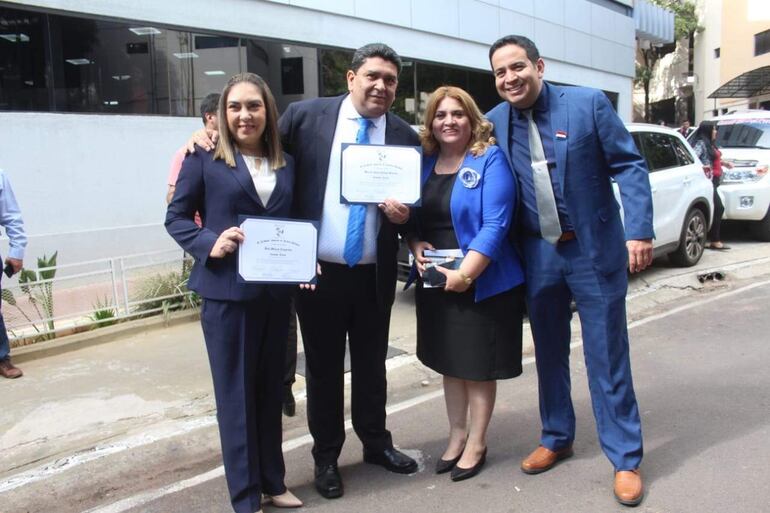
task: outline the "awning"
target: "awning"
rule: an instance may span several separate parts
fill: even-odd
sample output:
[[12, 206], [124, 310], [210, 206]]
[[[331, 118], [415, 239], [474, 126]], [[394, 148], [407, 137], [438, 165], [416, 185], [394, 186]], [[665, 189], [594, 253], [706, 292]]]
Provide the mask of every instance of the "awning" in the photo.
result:
[[668, 44], [674, 42], [674, 13], [666, 9], [653, 4], [646, 0], [636, 0], [634, 3], [633, 16], [636, 32], [636, 37], [641, 40], [647, 40], [654, 44]]
[[770, 94], [770, 66], [765, 66], [744, 73], [733, 79], [721, 86], [708, 96], [708, 98], [750, 98], [766, 94]]

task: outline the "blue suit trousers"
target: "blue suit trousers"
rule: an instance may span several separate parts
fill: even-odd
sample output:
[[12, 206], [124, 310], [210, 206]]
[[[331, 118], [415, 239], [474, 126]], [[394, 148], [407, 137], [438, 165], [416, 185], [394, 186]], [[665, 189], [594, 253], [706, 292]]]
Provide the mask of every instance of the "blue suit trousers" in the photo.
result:
[[617, 470], [631, 470], [639, 467], [643, 453], [641, 423], [631, 375], [625, 304], [628, 282], [626, 268], [604, 275], [594, 268], [590, 259], [582, 254], [577, 240], [558, 243], [555, 247], [539, 237], [525, 236], [522, 241], [526, 267], [528, 313], [534, 338], [539, 385], [540, 410], [542, 425], [541, 444], [552, 450], [558, 450], [571, 445], [575, 437], [575, 417], [571, 396], [570, 365], [570, 323], [572, 315], [570, 304], [574, 298], [581, 323], [584, 355], [592, 404], [601, 448]]
[[225, 475], [233, 508], [236, 513], [252, 513], [261, 509], [261, 494], [278, 495], [286, 491], [284, 483], [285, 469], [282, 451], [282, 410], [284, 366], [289, 315], [289, 299], [277, 299], [264, 293], [260, 299], [241, 301], [202, 300], [201, 319], [213, 380]]

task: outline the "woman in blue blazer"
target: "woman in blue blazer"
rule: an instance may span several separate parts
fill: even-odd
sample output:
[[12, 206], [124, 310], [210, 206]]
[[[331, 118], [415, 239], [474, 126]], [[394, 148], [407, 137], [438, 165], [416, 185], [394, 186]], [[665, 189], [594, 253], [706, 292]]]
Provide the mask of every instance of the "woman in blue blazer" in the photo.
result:
[[460, 249], [464, 257], [458, 269], [452, 270], [437, 267], [446, 277], [445, 288], [426, 288], [419, 280], [416, 295], [417, 329], [417, 355], [424, 364], [444, 376], [444, 389], [450, 428], [448, 446], [436, 466], [436, 473], [450, 472], [453, 481], [471, 478], [480, 471], [486, 459], [486, 435], [494, 405], [497, 380], [521, 375], [521, 348], [523, 305], [523, 273], [516, 251], [507, 237], [516, 201], [516, 184], [505, 156], [493, 143], [491, 123], [485, 120], [470, 95], [457, 87], [439, 87], [429, 98], [421, 138], [424, 150], [422, 204], [415, 212], [415, 233], [408, 237], [417, 270], [421, 276], [430, 260], [423, 255], [425, 249]]
[[[285, 217], [289, 216], [294, 182], [293, 160], [281, 150], [275, 101], [269, 88], [262, 78], [251, 72], [232, 76], [222, 92], [218, 113], [220, 138], [214, 152], [197, 151], [186, 158], [181, 169], [174, 196], [168, 207], [165, 225], [169, 233], [195, 260], [188, 286], [202, 296], [201, 321], [212, 373], [225, 472], [232, 505], [236, 513], [260, 512], [263, 493], [279, 506], [296, 507], [303, 504], [285, 487], [281, 416], [283, 392], [283, 372], [289, 316], [289, 286], [256, 284], [238, 281], [237, 250], [245, 235], [238, 226], [239, 215]], [[195, 225], [195, 212], [201, 213], [202, 227]]]

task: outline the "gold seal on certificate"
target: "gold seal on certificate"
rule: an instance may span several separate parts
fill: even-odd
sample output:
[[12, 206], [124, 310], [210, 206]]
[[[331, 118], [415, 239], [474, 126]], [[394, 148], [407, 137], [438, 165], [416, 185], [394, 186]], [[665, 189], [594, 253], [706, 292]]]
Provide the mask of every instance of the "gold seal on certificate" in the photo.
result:
[[317, 238], [318, 234], [317, 223], [312, 222], [266, 217], [250, 217], [242, 216], [240, 227], [244, 233], [244, 240], [240, 245], [238, 253], [238, 270], [240, 278], [247, 282], [278, 283], [313, 283], [316, 276], [317, 250]]
[[351, 144], [343, 144], [341, 155], [341, 183], [340, 202], [345, 203], [360, 203], [364, 204], [381, 203], [386, 199], [394, 199], [406, 205], [420, 205], [422, 151], [420, 147], [387, 145]]

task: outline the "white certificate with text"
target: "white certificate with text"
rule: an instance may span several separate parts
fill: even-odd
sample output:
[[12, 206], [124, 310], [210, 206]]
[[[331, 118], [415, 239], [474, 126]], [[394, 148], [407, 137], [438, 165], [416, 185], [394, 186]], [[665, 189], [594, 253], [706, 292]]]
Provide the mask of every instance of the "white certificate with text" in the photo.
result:
[[417, 206], [420, 202], [422, 159], [422, 151], [421, 147], [404, 146], [357, 144], [343, 144], [341, 154], [341, 186], [340, 199], [341, 203], [376, 204], [381, 203], [386, 199], [394, 199], [406, 205]]
[[242, 216], [240, 227], [244, 233], [244, 240], [240, 245], [238, 253], [238, 271], [240, 279], [247, 282], [278, 283], [314, 283], [316, 275], [318, 228], [315, 222], [266, 217], [250, 217]]

